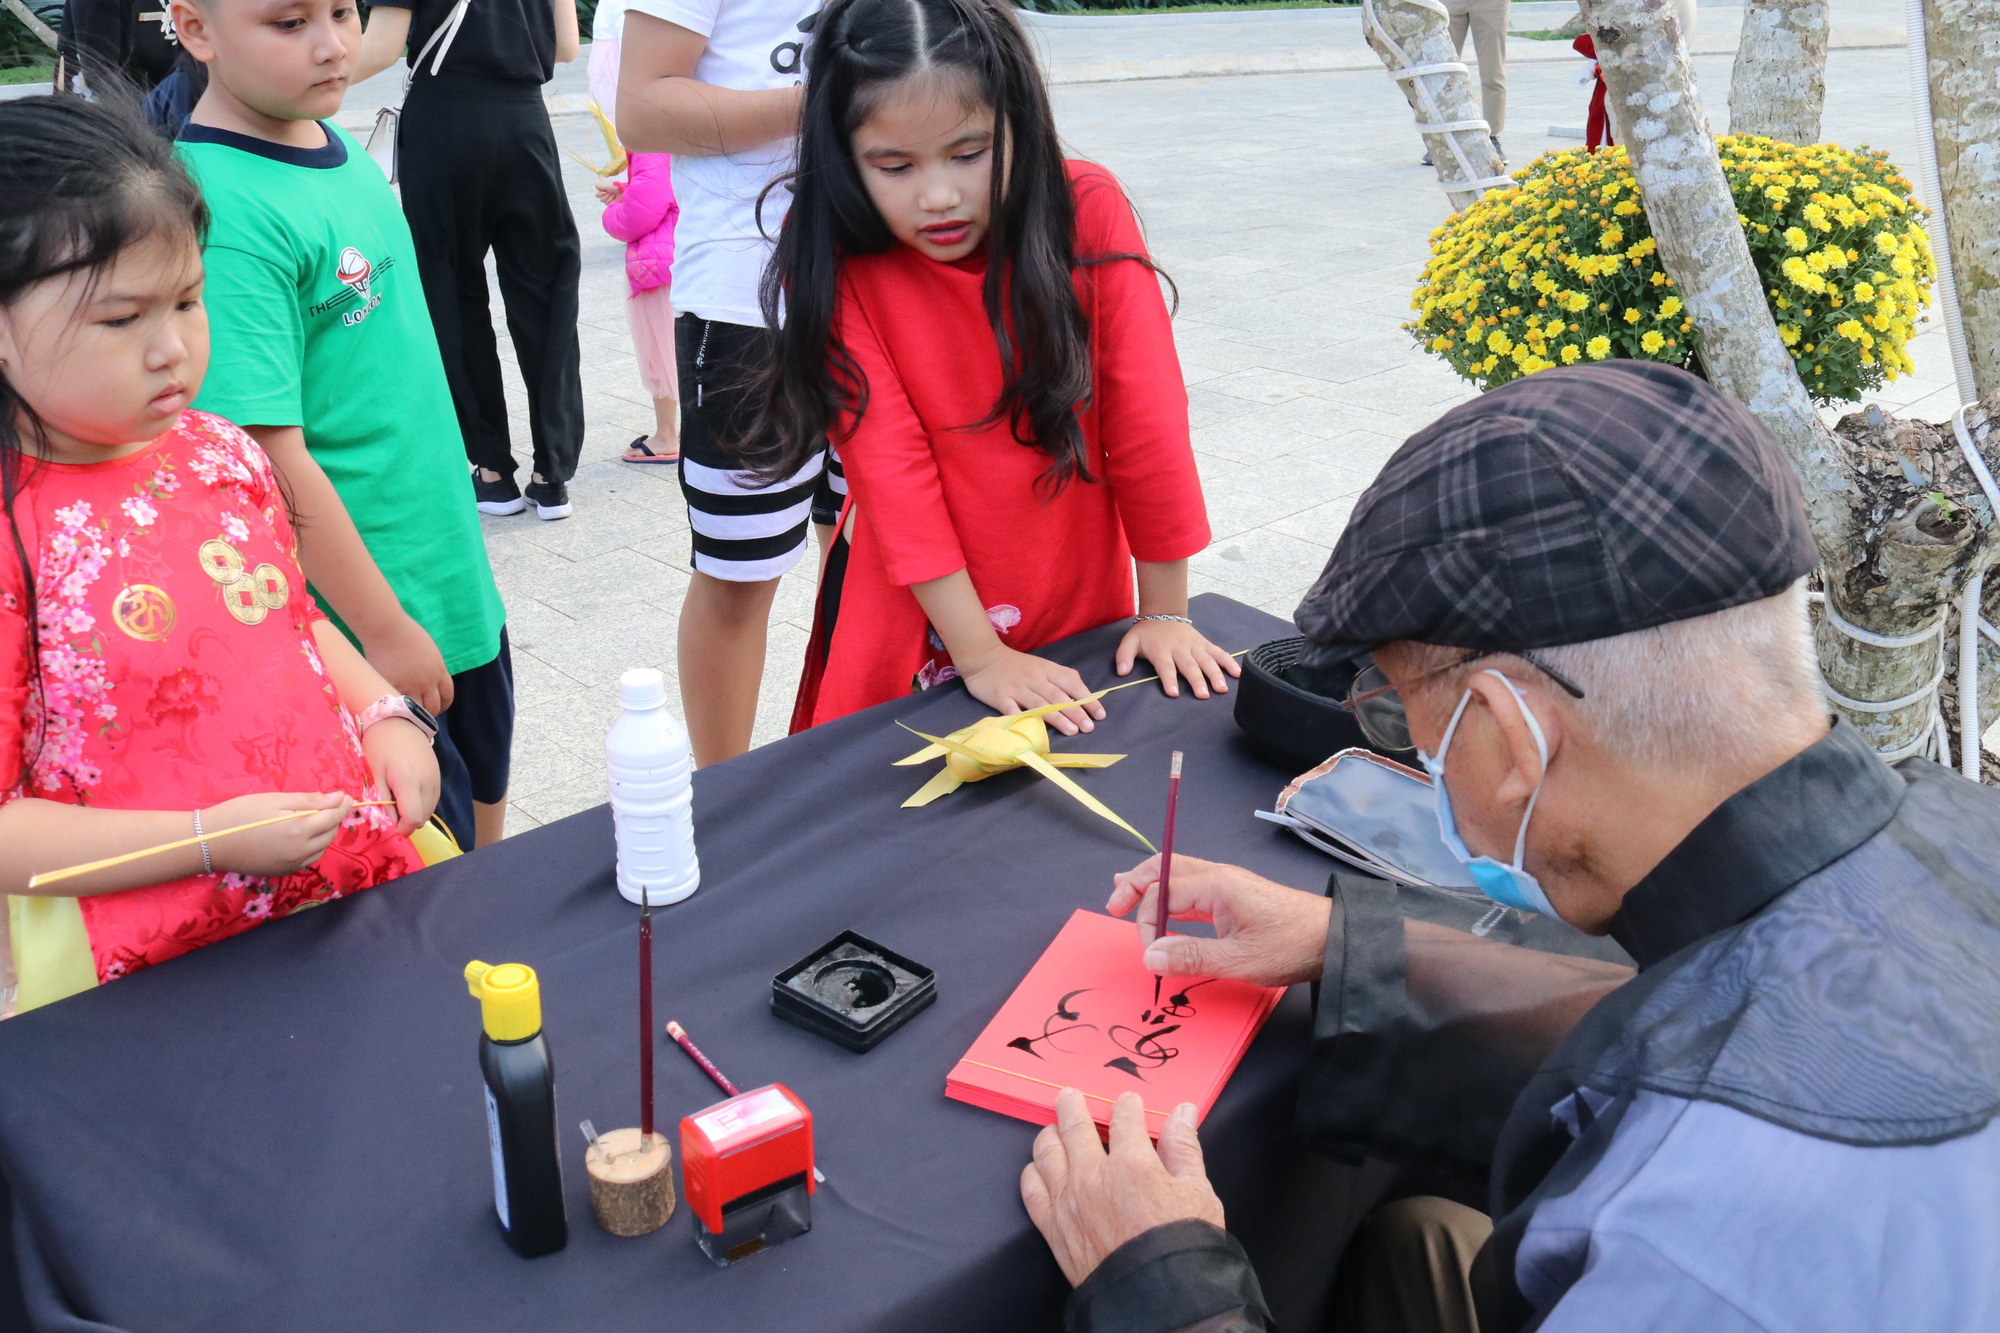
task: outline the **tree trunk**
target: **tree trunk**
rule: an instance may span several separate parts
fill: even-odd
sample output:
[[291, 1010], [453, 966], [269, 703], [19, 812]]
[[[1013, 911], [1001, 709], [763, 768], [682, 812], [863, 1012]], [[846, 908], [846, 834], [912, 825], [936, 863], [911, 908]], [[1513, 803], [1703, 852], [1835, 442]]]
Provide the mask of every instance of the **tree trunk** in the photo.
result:
[[[1924, 0], [1934, 138], [1958, 297], [1978, 396], [2000, 393], [2000, 6], [1992, 0]], [[1936, 209], [1939, 201], [1924, 200]]]
[[[1506, 183], [1502, 162], [1481, 114], [1475, 83], [1467, 70], [1410, 75], [1406, 71], [1419, 67], [1464, 63], [1449, 38], [1447, 10], [1436, 0], [1363, 0], [1363, 33], [1403, 91], [1416, 115], [1419, 129], [1454, 211], [1462, 211], [1498, 182]], [[1449, 130], [1436, 128], [1448, 125], [1463, 127]]]
[[1821, 670], [1831, 692], [1858, 703], [1912, 700], [1891, 710], [1841, 707], [1874, 747], [1885, 754], [1912, 753], [1931, 723], [1933, 703], [1928, 688], [1939, 670], [1946, 635], [1934, 631], [1988, 546], [1964, 494], [1952, 510], [1930, 501], [1931, 475], [1903, 467], [1902, 435], [1861, 449], [1823, 425], [1780, 338], [1740, 225], [1671, 8], [1655, 0], [1581, 0], [1609, 92], [1628, 134], [1626, 144], [1664, 269], [1675, 284], [1700, 335], [1699, 354], [1711, 381], [1743, 403], [1771, 429], [1801, 475], [1811, 527], [1819, 549], [1828, 607], [1863, 634], [1892, 641], [1885, 647], [1850, 636], [1823, 615], [1817, 633]]
[[1824, 96], [1829, 23], [1826, 0], [1745, 0], [1741, 40], [1734, 64], [1729, 101], [1731, 134], [1765, 136], [1798, 144], [1818, 143]]

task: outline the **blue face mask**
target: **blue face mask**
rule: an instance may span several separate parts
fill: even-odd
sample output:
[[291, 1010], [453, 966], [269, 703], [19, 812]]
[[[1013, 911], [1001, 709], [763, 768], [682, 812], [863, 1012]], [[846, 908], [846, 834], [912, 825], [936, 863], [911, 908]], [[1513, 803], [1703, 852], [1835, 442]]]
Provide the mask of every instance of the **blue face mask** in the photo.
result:
[[1527, 830], [1546, 771], [1548, 752], [1544, 735], [1522, 692], [1501, 672], [1489, 669], [1483, 672], [1503, 682], [1516, 699], [1540, 753], [1544, 772], [1529, 800], [1516, 841], [1512, 865], [1505, 865], [1488, 856], [1473, 857], [1457, 830], [1445, 776], [1445, 762], [1452, 739], [1472, 696], [1469, 688], [1458, 703], [1435, 758], [1419, 750], [1419, 757], [1433, 781], [1441, 839], [1449, 851], [1466, 866], [1481, 892], [1503, 906], [1560, 919], [1536, 878], [1524, 869], [1523, 860]]

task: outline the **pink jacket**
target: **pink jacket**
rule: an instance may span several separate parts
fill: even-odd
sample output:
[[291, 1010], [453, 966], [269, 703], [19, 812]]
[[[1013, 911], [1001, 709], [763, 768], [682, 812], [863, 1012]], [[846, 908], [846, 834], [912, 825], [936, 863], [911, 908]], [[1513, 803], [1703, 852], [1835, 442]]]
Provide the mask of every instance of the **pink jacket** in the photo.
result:
[[673, 191], [670, 154], [634, 153], [629, 156], [628, 178], [619, 201], [604, 207], [603, 229], [612, 237], [627, 242], [626, 271], [633, 295], [670, 285], [676, 222], [680, 211]]

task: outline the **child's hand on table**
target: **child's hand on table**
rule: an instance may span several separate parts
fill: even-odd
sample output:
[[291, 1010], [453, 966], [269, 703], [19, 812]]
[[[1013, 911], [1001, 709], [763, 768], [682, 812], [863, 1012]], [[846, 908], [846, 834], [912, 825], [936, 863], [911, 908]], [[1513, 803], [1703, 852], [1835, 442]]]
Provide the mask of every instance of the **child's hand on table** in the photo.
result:
[[1143, 656], [1153, 665], [1166, 696], [1179, 697], [1179, 679], [1184, 676], [1197, 699], [1229, 691], [1225, 678], [1242, 674], [1239, 661], [1207, 640], [1192, 624], [1166, 620], [1139, 620], [1124, 635], [1116, 654], [1116, 672], [1120, 677], [1130, 674], [1138, 657]]
[[408, 836], [431, 817], [440, 791], [440, 776], [433, 744], [420, 728], [402, 717], [385, 717], [371, 725], [362, 736], [363, 749], [379, 788], [395, 801], [398, 831]]
[[226, 829], [307, 809], [316, 813], [224, 837], [209, 843], [213, 871], [272, 877], [289, 874], [314, 864], [329, 846], [346, 816], [353, 808], [352, 799], [343, 793], [261, 793], [233, 799], [201, 811], [201, 827], [211, 836]]
[[[1004, 713], [1018, 712], [1066, 700], [1079, 700], [1092, 693], [1077, 671], [1049, 660], [1001, 646], [994, 655], [969, 671], [962, 662], [959, 667], [969, 693], [982, 702]], [[1046, 716], [1046, 721], [1065, 736], [1094, 729], [1094, 720], [1106, 716], [1102, 702], [1091, 700]]]

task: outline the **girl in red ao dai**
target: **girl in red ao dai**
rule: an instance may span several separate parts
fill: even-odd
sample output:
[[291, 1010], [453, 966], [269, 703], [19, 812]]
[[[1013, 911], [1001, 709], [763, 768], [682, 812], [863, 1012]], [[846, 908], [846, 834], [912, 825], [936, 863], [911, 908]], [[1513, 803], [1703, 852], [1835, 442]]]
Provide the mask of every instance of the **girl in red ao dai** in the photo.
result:
[[[1209, 538], [1168, 312], [1130, 205], [1115, 180], [1096, 165], [1063, 159], [1034, 60], [1008, 7], [993, 0], [833, 0], [816, 25], [792, 197], [764, 288], [766, 321], [779, 333], [762, 407], [779, 449], [759, 470], [788, 476], [829, 432], [845, 467], [851, 493], [828, 557], [794, 731], [958, 676], [981, 702], [1006, 712], [1084, 697], [1090, 690], [1078, 672], [1033, 654], [1040, 645], [1135, 613], [1145, 616], [1186, 616], [1188, 560]], [[1143, 656], [1176, 696], [1183, 678], [1199, 698], [1225, 689], [1238, 664], [1182, 619], [1141, 619], [1125, 634], [1114, 663], [1122, 676]], [[1089, 731], [1105, 709], [1096, 701], [1050, 715], [1060, 732]]]
[[[236, 425], [190, 409], [209, 361], [200, 246], [207, 210], [170, 148], [140, 121], [78, 99], [41, 97], [0, 104], [0, 669], [0, 892], [9, 895], [0, 942], [0, 1016], [129, 974], [305, 906], [367, 888], [423, 865], [407, 836], [431, 815], [439, 779], [428, 737], [414, 721], [376, 709], [364, 733], [356, 719], [394, 692], [316, 607], [299, 567], [284, 497], [262, 449]], [[212, 841], [208, 858], [192, 846], [29, 890], [31, 876], [191, 836], [296, 811], [309, 815]], [[395, 807], [357, 807], [356, 800], [385, 798]]]

